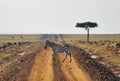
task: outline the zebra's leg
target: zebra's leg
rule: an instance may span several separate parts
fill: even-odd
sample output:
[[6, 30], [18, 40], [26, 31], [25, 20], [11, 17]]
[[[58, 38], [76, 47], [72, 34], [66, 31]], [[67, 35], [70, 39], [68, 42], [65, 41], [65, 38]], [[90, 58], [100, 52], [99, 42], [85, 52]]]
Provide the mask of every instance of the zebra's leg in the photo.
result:
[[70, 63], [72, 60], [71, 55], [71, 51], [69, 54], [70, 59]]
[[56, 53], [54, 49], [52, 55], [53, 61], [57, 60], [56, 59], [55, 56]]
[[71, 51], [69, 50], [67, 50], [66, 54], [68, 54], [70, 58], [70, 63], [72, 60], [71, 55]]
[[67, 57], [67, 52], [66, 55], [64, 59], [63, 58], [63, 63]]
[[52, 49], [53, 53], [52, 54], [53, 57], [55, 55], [55, 51], [56, 50]]

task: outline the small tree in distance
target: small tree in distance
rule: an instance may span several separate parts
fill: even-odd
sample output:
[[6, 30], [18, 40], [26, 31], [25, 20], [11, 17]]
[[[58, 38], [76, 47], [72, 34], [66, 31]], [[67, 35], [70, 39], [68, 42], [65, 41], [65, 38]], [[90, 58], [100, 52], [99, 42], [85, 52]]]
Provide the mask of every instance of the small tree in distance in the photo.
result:
[[85, 28], [87, 31], [87, 42], [89, 42], [89, 30], [90, 28], [94, 28], [98, 26], [98, 24], [94, 22], [86, 22], [82, 23], [78, 23], [77, 22], [76, 27]]

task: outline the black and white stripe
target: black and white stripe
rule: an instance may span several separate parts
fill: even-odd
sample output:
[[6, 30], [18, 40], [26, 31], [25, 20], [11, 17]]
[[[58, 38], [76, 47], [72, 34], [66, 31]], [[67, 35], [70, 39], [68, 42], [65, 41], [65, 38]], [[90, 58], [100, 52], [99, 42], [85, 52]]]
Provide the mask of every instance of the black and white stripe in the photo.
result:
[[71, 57], [70, 46], [69, 45], [65, 45], [63, 46], [55, 43], [48, 40], [46, 40], [45, 50], [48, 46], [52, 48], [53, 54], [53, 55], [59, 53], [65, 52], [66, 55], [64, 59], [63, 58], [63, 63], [67, 57], [67, 54], [70, 58], [70, 63], [72, 61]]

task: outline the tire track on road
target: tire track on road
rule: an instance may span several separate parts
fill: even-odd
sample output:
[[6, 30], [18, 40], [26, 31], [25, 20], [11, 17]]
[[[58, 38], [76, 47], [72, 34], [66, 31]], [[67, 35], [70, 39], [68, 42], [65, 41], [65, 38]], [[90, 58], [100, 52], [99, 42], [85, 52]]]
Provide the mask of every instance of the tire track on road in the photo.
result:
[[62, 71], [60, 61], [58, 60], [58, 56], [56, 55], [57, 56], [53, 58], [53, 63], [54, 75], [54, 81], [67, 81]]
[[35, 62], [34, 64], [30, 75], [28, 81], [67, 81], [65, 78], [63, 73], [61, 69], [60, 63], [57, 59], [57, 56], [55, 61], [53, 57], [52, 59], [52, 50], [49, 49], [49, 48], [46, 50], [44, 49], [36, 55]]
[[50, 54], [51, 52], [51, 50], [45, 50], [43, 49], [42, 51], [37, 54], [34, 65], [33, 67], [29, 78], [28, 81], [53, 81], [54, 79], [53, 69], [52, 64], [52, 58]]
[[69, 57], [67, 58], [65, 62], [62, 62], [63, 59], [65, 55], [64, 53], [59, 53], [58, 56], [59, 57], [58, 60], [61, 60], [60, 64], [61, 68], [62, 71], [65, 76], [66, 80], [67, 81], [92, 81], [90, 78], [90, 77], [83, 69], [79, 67], [77, 62], [74, 58], [73, 56], [72, 58], [72, 60], [71, 64], [69, 61]]

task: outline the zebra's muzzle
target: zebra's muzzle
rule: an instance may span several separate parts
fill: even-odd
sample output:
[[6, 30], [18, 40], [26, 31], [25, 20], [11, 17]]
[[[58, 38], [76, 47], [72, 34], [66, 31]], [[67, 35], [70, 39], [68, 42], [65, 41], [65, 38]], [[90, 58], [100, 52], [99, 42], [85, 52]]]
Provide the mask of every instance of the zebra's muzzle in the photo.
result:
[[47, 47], [44, 47], [44, 49], [47, 49]]

